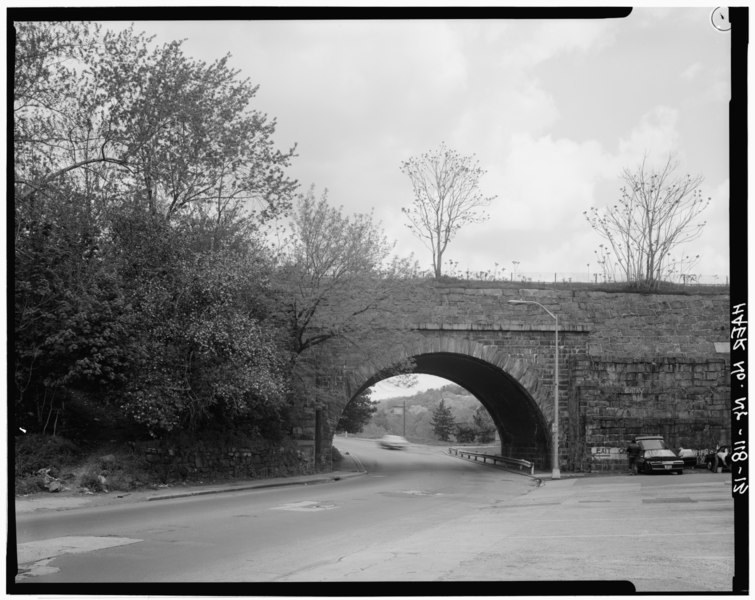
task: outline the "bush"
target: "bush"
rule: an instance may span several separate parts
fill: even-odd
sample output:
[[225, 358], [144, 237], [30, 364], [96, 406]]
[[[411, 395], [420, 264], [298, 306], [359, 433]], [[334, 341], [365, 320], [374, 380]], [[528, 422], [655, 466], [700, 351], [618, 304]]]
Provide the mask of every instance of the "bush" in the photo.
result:
[[103, 448], [95, 455], [89, 457], [76, 471], [75, 481], [78, 486], [94, 492], [117, 491], [130, 491], [155, 479], [155, 475], [150, 473], [146, 460], [133, 452], [118, 451], [106, 454], [107, 448]]
[[69, 488], [86, 488], [93, 492], [116, 491], [128, 491], [150, 483], [158, 478], [149, 469], [149, 465], [145, 458], [134, 452], [110, 447], [102, 447], [86, 453], [75, 444], [61, 437], [39, 434], [31, 434], [17, 437], [15, 447], [15, 494], [22, 495], [48, 491], [43, 472], [61, 480]]
[[93, 492], [103, 492], [108, 491], [103, 480], [100, 479], [99, 469], [93, 465], [88, 465], [78, 474], [77, 479], [79, 487], [88, 489]]
[[27, 476], [36, 476], [39, 469], [51, 468], [58, 472], [74, 463], [81, 454], [81, 449], [73, 443], [59, 436], [40, 434], [29, 434], [15, 438], [15, 475], [18, 480]]
[[34, 474], [15, 478], [15, 495], [26, 495], [46, 491], [44, 479], [41, 475]]

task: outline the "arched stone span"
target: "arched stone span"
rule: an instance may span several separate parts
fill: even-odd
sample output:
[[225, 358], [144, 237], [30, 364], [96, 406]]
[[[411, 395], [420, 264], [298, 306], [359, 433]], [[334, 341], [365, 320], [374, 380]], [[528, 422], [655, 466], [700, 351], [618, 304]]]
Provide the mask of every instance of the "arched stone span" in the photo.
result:
[[[306, 365], [305, 389], [314, 393], [302, 398], [300, 424], [293, 433], [302, 453], [313, 457], [318, 469], [326, 466], [331, 434], [345, 405], [364, 384], [395, 373], [389, 370], [404, 358], [447, 354], [470, 357], [501, 370], [510, 381], [501, 381], [499, 388], [514, 383], [537, 408], [546, 440], [553, 422], [554, 353], [553, 319], [539, 307], [511, 305], [510, 299], [537, 302], [559, 317], [559, 459], [561, 471], [624, 470], [627, 464], [622, 451], [631, 437], [648, 431], [662, 433], [671, 447], [708, 448], [713, 440], [730, 439], [732, 429], [730, 307], [729, 291], [640, 294], [586, 287], [543, 286], [522, 288], [517, 282], [411, 282], [392, 296], [394, 311], [375, 318], [374, 332], [361, 352], [358, 340], [330, 343]], [[454, 366], [444, 365], [442, 376], [449, 376], [448, 369], [472, 370], [475, 362], [454, 362]], [[425, 360], [424, 369], [435, 373], [441, 366], [439, 355], [432, 364]], [[418, 301], [417, 287], [429, 288], [429, 296]], [[387, 364], [366, 366], [378, 356], [386, 357]], [[480, 394], [473, 381], [455, 379]], [[401, 314], [400, 322], [392, 322], [392, 314]], [[490, 400], [484, 399], [490, 410], [495, 411]], [[500, 422], [509, 431], [504, 414]]]
[[[545, 393], [535, 366], [519, 358], [513, 358], [497, 347], [485, 345], [473, 341], [449, 338], [428, 338], [414, 347], [398, 350], [394, 356], [396, 363], [405, 358], [412, 358], [414, 365], [412, 372], [443, 377], [465, 388], [476, 397], [491, 415], [499, 431], [502, 455], [533, 460], [538, 468], [548, 468], [550, 457], [549, 425], [544, 415], [553, 418], [552, 393]], [[370, 368], [362, 365], [346, 377], [346, 398], [342, 408], [359, 393], [385, 378], [395, 374], [394, 363]]]

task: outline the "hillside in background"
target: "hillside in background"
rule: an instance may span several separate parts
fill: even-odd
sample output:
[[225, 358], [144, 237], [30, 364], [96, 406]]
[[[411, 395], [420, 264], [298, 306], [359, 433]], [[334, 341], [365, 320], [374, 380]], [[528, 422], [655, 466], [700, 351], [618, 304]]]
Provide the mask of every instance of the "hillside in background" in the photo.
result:
[[[409, 441], [421, 443], [431, 443], [439, 441], [433, 432], [432, 419], [433, 412], [443, 400], [448, 408], [452, 411], [456, 424], [470, 428], [474, 428], [474, 414], [477, 409], [482, 407], [481, 403], [465, 389], [455, 384], [450, 384], [438, 389], [431, 389], [411, 395], [395, 397], [378, 401], [379, 406], [371, 421], [365, 426], [360, 436], [372, 438], [379, 438], [386, 434], [404, 435], [404, 420], [402, 412], [406, 402], [406, 437]], [[485, 413], [486, 418], [492, 428], [492, 419]]]

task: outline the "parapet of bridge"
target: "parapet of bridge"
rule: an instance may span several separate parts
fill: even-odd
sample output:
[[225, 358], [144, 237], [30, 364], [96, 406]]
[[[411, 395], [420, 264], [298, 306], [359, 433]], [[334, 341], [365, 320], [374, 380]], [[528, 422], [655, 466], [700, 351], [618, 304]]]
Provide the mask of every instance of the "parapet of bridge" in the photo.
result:
[[504, 455], [535, 460], [538, 469], [550, 467], [549, 451], [554, 412], [554, 320], [537, 305], [507, 303], [512, 299], [538, 302], [559, 318], [559, 423], [560, 468], [564, 470], [596, 470], [624, 465], [617, 458], [635, 434], [661, 433], [672, 447], [708, 448], [730, 438], [730, 414], [729, 297], [727, 293], [699, 293], [657, 294], [598, 291], [591, 289], [528, 288], [521, 284], [482, 282], [422, 282], [411, 284], [393, 298], [394, 316], [375, 328], [375, 338], [385, 346], [378, 359], [362, 357], [335, 344], [330, 347], [329, 364], [342, 365], [329, 390], [328, 400], [320, 406], [317, 423], [308, 423], [306, 438], [318, 440], [318, 455], [324, 456], [343, 407], [358, 393], [386, 376], [401, 359], [413, 359], [415, 371], [446, 377], [472, 392], [490, 412], [498, 427]]

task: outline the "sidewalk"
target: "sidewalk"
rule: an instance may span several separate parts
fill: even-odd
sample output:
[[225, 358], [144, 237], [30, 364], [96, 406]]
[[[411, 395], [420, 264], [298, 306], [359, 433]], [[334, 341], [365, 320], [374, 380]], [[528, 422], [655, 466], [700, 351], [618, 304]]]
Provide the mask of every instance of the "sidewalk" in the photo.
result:
[[365, 471], [348, 456], [344, 456], [337, 470], [327, 473], [318, 473], [307, 475], [249, 480], [250, 479], [208, 483], [169, 484], [161, 486], [156, 489], [141, 489], [130, 491], [113, 491], [106, 493], [83, 493], [71, 490], [53, 493], [43, 492], [26, 496], [15, 496], [15, 514], [27, 513], [42, 510], [62, 511], [77, 508], [154, 501], [220, 493], [299, 485], [311, 485], [334, 482], [363, 475]]
[[[590, 478], [632, 476], [642, 476], [642, 473], [635, 475], [628, 471], [617, 470], [617, 471], [574, 472], [560, 471], [561, 479], [584, 478]], [[711, 474], [711, 471], [705, 468], [684, 468], [683, 476], [692, 475], [696, 475]], [[534, 477], [544, 480], [552, 480], [552, 471], [536, 471]], [[662, 473], [656, 473], [656, 475], [665, 475]]]

